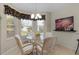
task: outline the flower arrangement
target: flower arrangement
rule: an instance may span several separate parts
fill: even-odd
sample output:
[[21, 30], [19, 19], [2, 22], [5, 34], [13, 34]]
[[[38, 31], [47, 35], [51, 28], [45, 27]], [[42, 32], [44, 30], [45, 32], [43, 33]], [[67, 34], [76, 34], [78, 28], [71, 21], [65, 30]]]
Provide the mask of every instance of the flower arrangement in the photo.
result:
[[40, 32], [36, 32], [35, 34], [36, 36], [40, 36]]

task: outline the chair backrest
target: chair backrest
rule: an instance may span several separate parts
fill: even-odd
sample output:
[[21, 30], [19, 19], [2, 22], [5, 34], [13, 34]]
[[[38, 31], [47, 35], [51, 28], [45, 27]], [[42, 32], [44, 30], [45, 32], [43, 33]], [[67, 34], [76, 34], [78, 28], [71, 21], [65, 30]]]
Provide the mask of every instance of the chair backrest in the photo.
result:
[[20, 48], [22, 48], [23, 45], [21, 39], [19, 35], [16, 35], [15, 38], [17, 43]]
[[49, 38], [45, 38], [43, 46], [43, 52], [42, 50], [43, 54], [47, 54], [54, 51], [54, 49], [56, 42], [56, 37], [47, 37]]

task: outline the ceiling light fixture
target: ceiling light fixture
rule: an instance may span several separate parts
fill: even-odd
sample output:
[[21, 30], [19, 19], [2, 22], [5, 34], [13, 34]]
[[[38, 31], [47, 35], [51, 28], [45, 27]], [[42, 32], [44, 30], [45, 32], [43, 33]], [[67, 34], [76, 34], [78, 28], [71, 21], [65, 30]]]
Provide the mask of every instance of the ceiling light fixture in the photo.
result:
[[37, 13], [38, 14], [31, 14], [31, 19], [33, 19], [37, 20], [38, 19], [42, 19], [42, 18], [41, 14]]

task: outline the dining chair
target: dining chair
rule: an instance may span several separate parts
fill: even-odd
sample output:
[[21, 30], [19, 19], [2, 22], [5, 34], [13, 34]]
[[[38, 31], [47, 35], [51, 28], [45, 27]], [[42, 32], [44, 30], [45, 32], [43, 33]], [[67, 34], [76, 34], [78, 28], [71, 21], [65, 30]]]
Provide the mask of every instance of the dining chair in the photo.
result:
[[37, 42], [36, 44], [37, 54], [40, 55], [49, 55], [54, 54], [54, 51], [56, 50], [54, 50], [56, 43], [57, 40], [56, 37], [48, 37], [44, 39], [44, 43]]
[[34, 44], [30, 43], [23, 44], [19, 35], [16, 35], [15, 38], [17, 43], [20, 50], [23, 55], [27, 55], [31, 53], [32, 53], [33, 49], [33, 45]]
[[40, 55], [42, 52], [41, 53], [43, 45], [42, 41], [41, 41], [39, 36], [35, 38], [33, 44], [33, 53], [37, 55]]
[[56, 37], [47, 37], [49, 38], [45, 38], [44, 41], [43, 47], [42, 50], [42, 54], [45, 55], [49, 55], [54, 53], [54, 50], [56, 43], [57, 40]]

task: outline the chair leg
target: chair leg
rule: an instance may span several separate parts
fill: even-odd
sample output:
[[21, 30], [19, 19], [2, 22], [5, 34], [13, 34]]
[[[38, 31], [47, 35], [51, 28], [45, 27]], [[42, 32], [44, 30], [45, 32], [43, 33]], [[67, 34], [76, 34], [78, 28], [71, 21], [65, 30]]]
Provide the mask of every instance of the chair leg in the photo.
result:
[[78, 42], [77, 48], [75, 52], [76, 55], [79, 48], [79, 44]]

